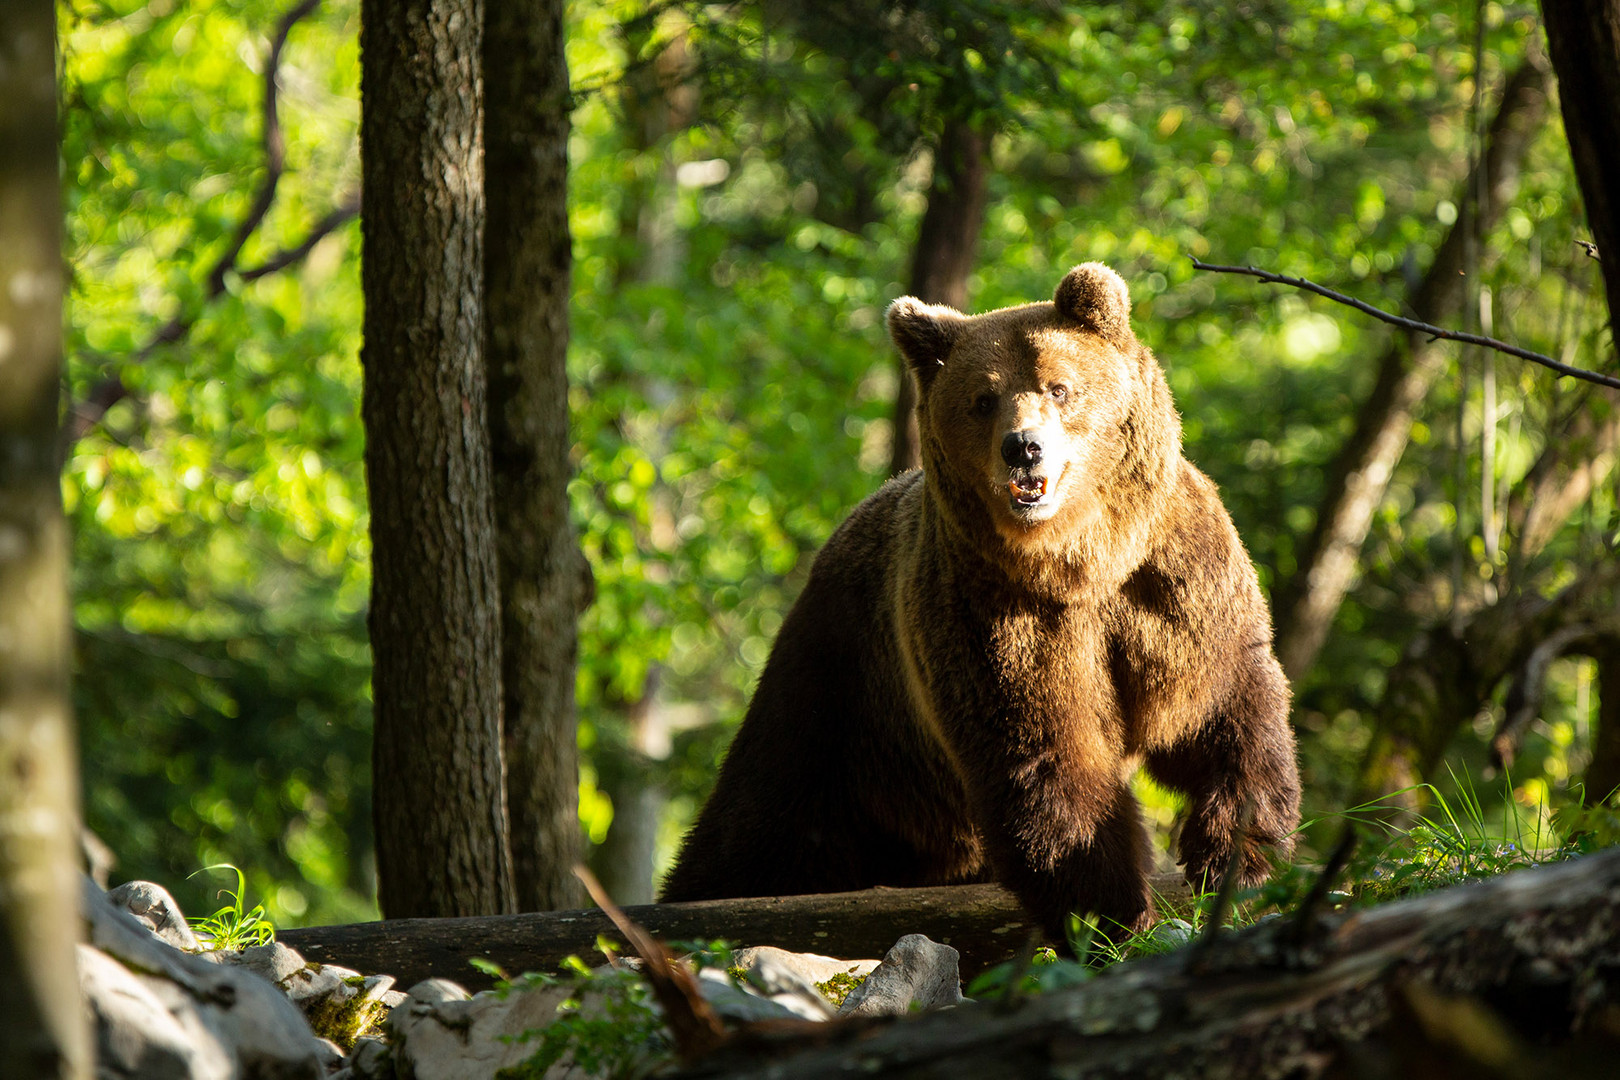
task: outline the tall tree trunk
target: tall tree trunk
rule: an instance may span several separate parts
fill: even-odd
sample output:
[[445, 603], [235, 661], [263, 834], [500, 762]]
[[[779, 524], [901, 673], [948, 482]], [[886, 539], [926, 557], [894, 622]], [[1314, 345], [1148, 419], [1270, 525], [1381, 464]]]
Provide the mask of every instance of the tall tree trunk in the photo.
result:
[[[1551, 59], [1557, 79], [1566, 135], [1594, 240], [1601, 254], [1611, 328], [1620, 318], [1620, 0], [1544, 0], [1542, 6]], [[1620, 335], [1613, 339], [1616, 356], [1620, 360]]]
[[[986, 136], [964, 120], [947, 121], [936, 151], [926, 210], [919, 228], [909, 286], [910, 294], [926, 302], [961, 308], [966, 304], [967, 279], [975, 265], [986, 203]], [[897, 360], [899, 378], [894, 416], [891, 475], [921, 466], [920, 439], [916, 416], [916, 385], [904, 358]]]
[[0, 778], [0, 985], [5, 986], [6, 1016], [0, 1023], [0, 1078], [86, 1077], [93, 1071], [76, 974], [78, 781], [68, 686], [71, 659], [67, 594], [67, 536], [61, 508], [57, 445], [61, 364], [62, 270], [55, 71], [55, 8], [48, 0], [0, 4], [0, 207], [0, 376]]
[[[1328, 470], [1328, 481], [1312, 533], [1306, 542], [1296, 572], [1277, 597], [1277, 655], [1290, 679], [1299, 680], [1314, 663], [1355, 575], [1361, 547], [1405, 447], [1419, 405], [1442, 368], [1448, 353], [1441, 347], [1409, 333], [1392, 342], [1379, 363], [1376, 384], [1358, 413], [1355, 429]], [[1456, 317], [1465, 298], [1465, 253], [1470, 225], [1483, 234], [1493, 227], [1515, 195], [1525, 154], [1545, 121], [1549, 76], [1544, 64], [1532, 56], [1507, 80], [1498, 110], [1491, 123], [1483, 159], [1484, 185], [1473, 175], [1464, 180], [1463, 193], [1482, 191], [1486, 197], [1474, 215], [1460, 217], [1441, 245], [1425, 278], [1409, 300], [1413, 316], [1438, 325]]]
[[563, 0], [516, 0], [490, 7], [484, 40], [486, 197], [488, 208], [484, 266], [487, 364], [501, 599], [501, 643], [507, 802], [518, 907], [525, 911], [578, 907], [577, 882], [571, 873], [580, 845], [577, 817], [578, 763], [574, 690], [577, 653], [577, 619], [587, 597], [588, 571], [569, 520], [567, 486], [571, 474], [566, 359], [571, 252], [566, 200], [570, 95], [563, 45]]
[[1590, 804], [1605, 800], [1620, 788], [1620, 639], [1605, 641], [1592, 652], [1597, 665], [1598, 717], [1591, 733], [1592, 757], [1583, 778], [1583, 801]]
[[500, 622], [483, 347], [482, 7], [481, 0], [362, 0], [362, 113], [364, 342], [364, 416], [373, 559], [370, 624], [374, 663], [374, 811], [381, 910], [387, 918], [510, 912], [514, 905], [501, 742]]
[[599, 785], [611, 802], [614, 814], [605, 839], [591, 852], [591, 868], [608, 894], [622, 905], [650, 904], [655, 900], [654, 877], [658, 825], [668, 796], [661, 783], [661, 764], [651, 752], [655, 742], [665, 745], [667, 755], [668, 732], [664, 728], [659, 691], [660, 681], [656, 667], [649, 675], [640, 698], [623, 710], [624, 746], [608, 749], [598, 740], [596, 759]]

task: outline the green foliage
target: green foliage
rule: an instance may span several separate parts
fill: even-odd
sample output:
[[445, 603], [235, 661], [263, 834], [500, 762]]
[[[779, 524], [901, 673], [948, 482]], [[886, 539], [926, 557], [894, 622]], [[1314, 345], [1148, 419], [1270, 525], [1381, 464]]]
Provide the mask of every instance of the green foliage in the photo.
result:
[[[969, 118], [995, 131], [989, 206], [971, 308], [1044, 298], [1069, 264], [1101, 258], [1131, 282], [1138, 331], [1162, 358], [1183, 415], [1188, 455], [1215, 478], [1269, 590], [1294, 574], [1325, 476], [1389, 337], [1359, 315], [1285, 291], [1191, 271], [1186, 254], [1320, 279], [1394, 311], [1458, 215], [1474, 79], [1485, 78], [1487, 106], [1538, 30], [1531, 5], [1489, 5], [1485, 68], [1474, 71], [1471, 25], [1401, 0], [1227, 5], [1191, 0], [1060, 8], [927, 2], [762, 9], [594, 0], [569, 6], [568, 55], [580, 94], [570, 152], [575, 268], [570, 374], [575, 468], [570, 504], [598, 589], [580, 630], [581, 822], [600, 841], [615, 810], [596, 782], [633, 750], [625, 717], [652, 690], [665, 703], [699, 703], [707, 721], [675, 736], [661, 778], [672, 797], [662, 854], [698, 805], [813, 554], [852, 506], [884, 480], [897, 375], [880, 316], [905, 279], [928, 178], [926, 147], [947, 118]], [[369, 830], [368, 546], [359, 398], [359, 231], [339, 229], [294, 267], [206, 298], [207, 270], [227, 247], [263, 173], [259, 112], [267, 37], [286, 6], [275, 0], [74, 0], [63, 8], [63, 153], [71, 286], [67, 394], [78, 403], [115, 372], [132, 392], [67, 453], [63, 494], [72, 526], [86, 822], [121, 856], [121, 874], [178, 882], [189, 867], [231, 860], [279, 926], [374, 917]], [[1388, 672], [1417, 625], [1444, 615], [1454, 554], [1480, 589], [1507, 569], [1477, 549], [1477, 512], [1453, 489], [1455, 409], [1472, 400], [1463, 449], [1477, 491], [1478, 385], [1448, 374], [1431, 394], [1375, 522], [1357, 585], [1316, 670], [1296, 688], [1302, 761], [1314, 824], [1301, 839], [1307, 858], [1334, 841], [1329, 809], [1347, 802]], [[1557, 117], [1538, 136], [1513, 207], [1485, 244], [1500, 337], [1591, 364], [1604, 325], [1595, 266], [1568, 243], [1583, 219]], [[270, 215], [242, 253], [247, 266], [293, 244], [357, 179], [357, 4], [330, 0], [291, 32], [280, 80], [288, 165]], [[1518, 782], [1482, 815], [1567, 803], [1585, 764], [1594, 696], [1590, 663], [1555, 665], [1547, 707], [1521, 749]], [[1578, 401], [1538, 370], [1503, 360], [1496, 478], [1516, 485]], [[1593, 560], [1617, 510], [1605, 484], [1528, 569], [1524, 589], [1544, 593]], [[653, 135], [668, 102], [631, 85], [663, 45], [686, 44], [695, 124]], [[1466, 724], [1450, 754], [1466, 777], [1486, 770], [1484, 733]], [[1164, 842], [1175, 803], [1155, 795], [1148, 807]], [[175, 316], [194, 323], [173, 343], [159, 333]]]
[[251, 909], [245, 909], [246, 881], [241, 869], [229, 864], [218, 864], [198, 870], [197, 875], [220, 869], [228, 870], [235, 874], [237, 881], [236, 890], [223, 889], [221, 893], [230, 897], [230, 903], [208, 916], [188, 919], [192, 929], [205, 948], [211, 950], [238, 950], [248, 947], [266, 944], [274, 940], [274, 927], [266, 917], [263, 906], [257, 904]]
[[554, 1064], [565, 1059], [584, 1076], [619, 1079], [643, 1076], [672, 1059], [672, 1048], [660, 1014], [654, 1007], [650, 989], [638, 973], [618, 966], [593, 971], [576, 957], [569, 957], [560, 975], [525, 974], [518, 981], [497, 983], [500, 993], [531, 992], [563, 986], [568, 993], [557, 1005], [557, 1018], [542, 1029], [524, 1032], [517, 1041], [539, 1043], [533, 1054], [521, 1064], [498, 1070], [496, 1080], [540, 1080]]

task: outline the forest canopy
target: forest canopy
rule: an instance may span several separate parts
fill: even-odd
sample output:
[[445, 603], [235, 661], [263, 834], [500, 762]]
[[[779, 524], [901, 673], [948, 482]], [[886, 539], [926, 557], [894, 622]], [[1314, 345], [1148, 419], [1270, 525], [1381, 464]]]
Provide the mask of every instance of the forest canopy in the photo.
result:
[[[1392, 312], [1411, 311], [1455, 234], [1464, 280], [1445, 318], [1589, 369], [1617, 369], [1600, 276], [1551, 85], [1534, 5], [1170, 0], [1098, 5], [888, 4], [645, 4], [588, 0], [568, 6], [567, 50], [574, 91], [568, 194], [574, 259], [569, 358], [573, 519], [596, 585], [581, 623], [578, 678], [581, 828], [621, 899], [647, 891], [700, 802], [810, 559], [848, 510], [889, 476], [900, 376], [882, 327], [883, 307], [903, 292], [947, 132], [968, 129], [983, 139], [984, 214], [964, 305], [974, 311], [1044, 298], [1069, 265], [1098, 259], [1130, 283], [1137, 333], [1162, 360], [1183, 419], [1187, 456], [1217, 481], [1287, 636], [1280, 599], [1299, 594], [1343, 460], [1376, 401], [1383, 371], [1420, 352], [1377, 321], [1297, 291], [1194, 270], [1190, 257], [1308, 277]], [[369, 536], [360, 422], [359, 5], [328, 0], [290, 21], [288, 0], [71, 2], [61, 6], [63, 155], [69, 267], [65, 500], [73, 538], [78, 708], [87, 823], [118, 856], [117, 875], [169, 882], [187, 910], [205, 908], [199, 867], [236, 863], [278, 926], [375, 917], [370, 808]], [[1598, 730], [1600, 670], [1620, 669], [1620, 656], [1547, 655], [1532, 687], [1519, 637], [1494, 661], [1459, 645], [1525, 635], [1512, 614], [1566, 596], [1610, 561], [1617, 516], [1615, 398], [1511, 358], [1423, 342], [1427, 372], [1318, 651], [1291, 671], [1306, 796], [1306, 858], [1333, 844], [1329, 817], [1360, 797], [1424, 782], [1478, 792], [1491, 812], [1551, 835], [1558, 811], [1581, 800]], [[1514, 184], [1496, 193], [1468, 177], [1511, 152]], [[1145, 792], [1163, 847], [1175, 814], [1170, 795]], [[266, 140], [268, 78], [280, 140]]]

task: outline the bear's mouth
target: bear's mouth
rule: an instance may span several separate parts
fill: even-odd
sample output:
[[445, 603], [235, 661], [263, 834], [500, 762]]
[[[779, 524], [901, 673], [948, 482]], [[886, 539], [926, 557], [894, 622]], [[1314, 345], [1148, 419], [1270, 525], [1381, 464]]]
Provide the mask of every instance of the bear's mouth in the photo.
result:
[[1040, 503], [1046, 494], [1048, 482], [1046, 478], [1041, 476], [1015, 474], [1007, 482], [1011, 501], [1015, 507], [1030, 507]]

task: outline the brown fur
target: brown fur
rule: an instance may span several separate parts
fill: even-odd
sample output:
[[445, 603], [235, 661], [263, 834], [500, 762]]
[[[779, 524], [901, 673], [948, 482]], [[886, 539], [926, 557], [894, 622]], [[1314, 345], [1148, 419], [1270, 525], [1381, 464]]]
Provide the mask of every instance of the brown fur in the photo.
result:
[[[924, 470], [899, 476], [861, 504], [829, 540], [783, 627], [718, 781], [662, 890], [665, 901], [995, 880], [1005, 883], [1057, 941], [1070, 911], [1091, 912], [1130, 928], [1151, 916], [1146, 878], [1151, 852], [1128, 777], [1138, 763], [1189, 798], [1179, 853], [1190, 880], [1223, 873], [1244, 801], [1254, 802], [1253, 838], [1288, 850], [1298, 814], [1298, 785], [1285, 679], [1271, 651], [1271, 626], [1253, 569], [1211, 482], [1180, 455], [1180, 425], [1158, 362], [1130, 331], [1128, 292], [1112, 270], [1088, 263], [1063, 278], [1054, 300], [971, 316], [904, 297], [889, 310], [890, 333], [917, 374]], [[1042, 449], [1037, 465], [1012, 467], [1002, 449], [1009, 432], [1023, 432]], [[1264, 878], [1267, 861], [1252, 847], [1243, 862], [1247, 881]], [[1040, 488], [1032, 505], [1013, 497]]]

